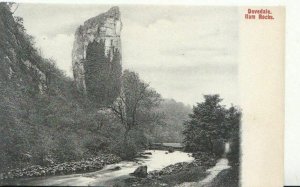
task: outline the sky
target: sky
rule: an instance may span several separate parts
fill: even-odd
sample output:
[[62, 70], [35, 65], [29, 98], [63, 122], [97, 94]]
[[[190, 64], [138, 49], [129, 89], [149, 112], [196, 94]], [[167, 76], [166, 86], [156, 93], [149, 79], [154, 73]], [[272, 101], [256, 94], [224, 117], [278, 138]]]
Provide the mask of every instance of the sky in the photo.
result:
[[[192, 106], [199, 102], [203, 102], [203, 94], [219, 94], [224, 99], [222, 103], [228, 105], [232, 104], [238, 105], [238, 36], [238, 9], [230, 7], [180, 6], [171, 6], [119, 5], [123, 25], [121, 33], [122, 49], [122, 61], [123, 69], [129, 69], [139, 73], [141, 78], [165, 98], [171, 98]], [[74, 34], [77, 27], [86, 20], [106, 11], [113, 6], [107, 5], [72, 5], [20, 4], [14, 15], [23, 17], [27, 33], [35, 37], [35, 47], [40, 48], [43, 56], [55, 60], [59, 68], [65, 71], [66, 75], [72, 77], [72, 62], [71, 55], [74, 39]]]

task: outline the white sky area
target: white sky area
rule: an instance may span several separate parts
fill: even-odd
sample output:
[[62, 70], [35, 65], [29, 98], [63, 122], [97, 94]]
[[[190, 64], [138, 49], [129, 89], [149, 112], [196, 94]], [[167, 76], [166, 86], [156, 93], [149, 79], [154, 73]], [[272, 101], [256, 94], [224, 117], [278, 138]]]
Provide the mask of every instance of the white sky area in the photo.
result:
[[[121, 34], [122, 46], [122, 58], [123, 69], [129, 69], [139, 73], [141, 78], [165, 98], [172, 98], [183, 103], [193, 105], [203, 100], [203, 94], [220, 94], [224, 98], [223, 105], [238, 104], [238, 9], [229, 7], [173, 6], [138, 6], [122, 5], [120, 9], [123, 26]], [[54, 59], [60, 69], [64, 70], [68, 76], [72, 77], [72, 61], [71, 54], [76, 28], [86, 20], [108, 10], [113, 6], [97, 5], [61, 5], [29, 4], [20, 4], [15, 14], [24, 18], [24, 25], [28, 33], [35, 38], [36, 46], [40, 48], [44, 57]]]

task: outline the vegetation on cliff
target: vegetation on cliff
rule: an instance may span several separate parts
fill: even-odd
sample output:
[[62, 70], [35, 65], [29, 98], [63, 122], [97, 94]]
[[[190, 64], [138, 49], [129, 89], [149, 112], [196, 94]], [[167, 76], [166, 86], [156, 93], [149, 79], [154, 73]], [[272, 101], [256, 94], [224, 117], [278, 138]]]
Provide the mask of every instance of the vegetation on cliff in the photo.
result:
[[[112, 66], [104, 65], [102, 60], [108, 60], [101, 54], [94, 51], [104, 46], [95, 43], [88, 46], [94, 50], [89, 50], [87, 56], [87, 97], [83, 95], [77, 88], [74, 81], [57, 68], [53, 60], [43, 58], [34, 46], [34, 40], [31, 36], [27, 35], [22, 23], [22, 18], [15, 17], [11, 11], [11, 4], [5, 3], [0, 3], [0, 59], [1, 63], [0, 70], [0, 119], [1, 123], [0, 130], [0, 173], [14, 169], [26, 168], [33, 165], [45, 166], [67, 162], [72, 162], [106, 153], [114, 153], [126, 159], [133, 158], [139, 150], [146, 147], [149, 141], [157, 142], [158, 132], [154, 133], [152, 129], [158, 125], [170, 124], [172, 121], [165, 110], [170, 110], [167, 108], [158, 110], [162, 100], [159, 94], [146, 83], [140, 79], [137, 73], [127, 70], [120, 76], [121, 68], [119, 63], [121, 56], [117, 50], [112, 58]], [[111, 68], [106, 72], [110, 74], [106, 77], [114, 86], [109, 85], [110, 90], [103, 90], [101, 86], [103, 77], [94, 76], [94, 71], [105, 72], [107, 68]], [[121, 117], [117, 112], [123, 113], [126, 108], [126, 115]], [[121, 86], [119, 82], [123, 82], [123, 91], [120, 95]], [[126, 137], [126, 147], [124, 147], [124, 137]], [[126, 101], [120, 103], [120, 99]]]
[[103, 41], [98, 42], [94, 41], [89, 43], [87, 47], [86, 53], [86, 59], [84, 62], [85, 77], [86, 89], [87, 94], [89, 98], [94, 104], [99, 104], [95, 106], [103, 106], [112, 104], [120, 94], [122, 69], [120, 58], [121, 58], [120, 52], [118, 51], [111, 53], [107, 56], [105, 53], [105, 45]]
[[44, 166], [52, 162], [58, 163], [78, 160], [102, 153], [111, 152], [112, 148], [117, 142], [122, 126], [107, 115], [101, 113], [93, 106], [92, 102], [83, 97], [77, 90], [72, 79], [66, 77], [64, 73], [56, 67], [54, 62], [48, 59], [44, 59], [35, 48], [32, 37], [27, 35], [22, 24], [22, 18], [14, 17], [10, 9], [11, 4], [1, 3], [0, 6], [0, 60], [2, 65], [0, 67], [0, 101], [1, 105], [0, 118], [1, 123], [0, 132], [0, 166], [0, 172], [9, 170], [15, 168], [21, 168], [36, 164]]

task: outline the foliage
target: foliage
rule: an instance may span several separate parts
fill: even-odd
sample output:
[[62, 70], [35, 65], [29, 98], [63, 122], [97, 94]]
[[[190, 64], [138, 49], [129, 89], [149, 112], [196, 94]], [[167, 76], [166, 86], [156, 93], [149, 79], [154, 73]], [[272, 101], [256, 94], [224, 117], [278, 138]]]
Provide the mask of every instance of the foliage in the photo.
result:
[[[190, 118], [185, 124], [185, 130], [184, 130], [186, 149], [190, 151], [196, 152], [198, 151], [203, 152], [214, 153], [220, 156], [224, 153], [224, 146], [225, 142], [233, 142], [239, 135], [239, 130], [241, 113], [240, 110], [233, 106], [227, 109], [219, 103], [223, 100], [217, 95], [204, 95], [205, 101], [196, 105], [193, 109], [193, 113], [190, 114]], [[235, 155], [238, 157], [240, 155]]]
[[240, 149], [241, 145], [239, 144], [241, 143], [240, 140], [241, 139], [240, 134], [240, 125], [241, 111], [235, 107], [230, 107], [228, 111], [227, 123], [230, 124], [232, 129], [235, 129], [231, 131], [230, 132], [229, 137], [230, 141], [229, 141], [231, 145], [230, 150], [230, 151], [227, 156], [229, 160], [230, 165], [238, 167], [240, 166], [240, 153], [241, 155]]
[[[0, 3], [0, 60], [2, 64], [0, 68], [0, 146], [0, 172], [15, 168], [20, 168], [33, 164], [46, 165], [50, 162], [61, 162], [72, 161], [87, 157], [95, 156], [100, 153], [107, 152], [113, 152], [121, 155], [125, 158], [133, 157], [139, 149], [147, 145], [147, 140], [144, 134], [144, 126], [157, 124], [159, 115], [153, 110], [159, 104], [160, 96], [146, 84], [141, 81], [136, 73], [127, 71], [121, 76], [120, 52], [115, 51], [113, 56], [105, 57], [100, 53], [96, 53], [103, 45], [95, 43], [90, 44], [87, 56], [87, 99], [78, 91], [73, 81], [57, 68], [53, 60], [42, 58], [35, 49], [32, 37], [28, 36], [16, 21], [6, 5]], [[112, 104], [120, 94], [121, 78], [123, 79], [124, 89], [123, 95], [118, 100], [126, 99], [125, 107], [126, 111], [126, 123], [122, 123], [120, 117], [110, 110], [98, 107], [105, 105], [118, 107], [117, 103]], [[120, 146], [120, 142], [124, 142], [123, 134], [127, 135], [126, 147]], [[103, 57], [100, 65], [95, 62]], [[110, 63], [102, 60], [106, 58], [110, 58]], [[97, 86], [102, 84], [104, 92]], [[41, 74], [45, 75], [45, 80], [41, 78]], [[100, 72], [94, 72], [99, 68]]]
[[185, 105], [181, 102], [177, 102], [173, 99], [164, 99], [161, 103], [157, 110], [164, 116], [162, 120], [165, 124], [154, 126], [156, 127], [149, 129], [149, 134], [153, 136], [151, 138], [152, 142], [163, 143], [169, 142], [172, 143], [182, 143], [184, 138], [182, 133], [184, 129], [184, 124], [183, 126], [184, 121], [188, 120], [188, 115], [192, 110], [190, 106]]
[[112, 148], [112, 152], [114, 153], [123, 159], [128, 160], [129, 160], [133, 159], [136, 155], [138, 151], [138, 148], [136, 142], [135, 143], [134, 139], [128, 139], [125, 143], [123, 139], [120, 139], [118, 143]]
[[[102, 152], [112, 152], [132, 158], [141, 147], [137, 145], [146, 145], [142, 130], [137, 128], [131, 128], [139, 123], [144, 124], [149, 124], [156, 115], [153, 113], [148, 113], [152, 107], [156, 106], [159, 99], [158, 94], [147, 87], [147, 91], [139, 95], [144, 97], [134, 100], [133, 97], [142, 92], [130, 93], [130, 89], [135, 89], [134, 84], [130, 86], [131, 80], [125, 72], [124, 74], [126, 89], [126, 100], [131, 102], [137, 101], [134, 114], [131, 106], [126, 103], [128, 114], [126, 117], [130, 123], [135, 124], [131, 126], [130, 141], [125, 145], [128, 147], [119, 146], [124, 140], [121, 135], [125, 133], [125, 126], [115, 114], [108, 110], [100, 110], [99, 106], [106, 102], [99, 100], [98, 92], [94, 92], [92, 98], [90, 93], [87, 99], [78, 91], [72, 80], [56, 67], [53, 60], [40, 57], [34, 50], [32, 42], [20, 31], [14, 29], [14, 24], [8, 24], [10, 29], [20, 36], [21, 40], [16, 40], [16, 42], [26, 42], [28, 45], [15, 45], [15, 43], [5, 46], [1, 46], [0, 55], [0, 59], [3, 64], [0, 69], [0, 101], [1, 105], [0, 118], [1, 123], [0, 130], [0, 149], [1, 147], [0, 160], [1, 170], [7, 170], [17, 167], [22, 167], [33, 164], [45, 165], [49, 163], [49, 159], [55, 162], [59, 162], [72, 161], [98, 154]], [[33, 69], [29, 69], [24, 65], [24, 61], [28, 61], [34, 65], [46, 76], [45, 89], [40, 90], [38, 86], [42, 83], [40, 78], [35, 74]], [[110, 81], [113, 85], [107, 86], [115, 92], [115, 96], [111, 92], [105, 94], [116, 98], [117, 90], [120, 85], [118, 76], [114, 76]], [[114, 62], [119, 62], [120, 56], [116, 50], [116, 56], [112, 58], [112, 72], [119, 74], [121, 70], [119, 65]], [[14, 38], [11, 33], [7, 37], [3, 37], [4, 43]], [[133, 115], [137, 116], [139, 122], [131, 119]], [[138, 85], [145, 85], [139, 79]], [[1, 20], [8, 21], [5, 19], [0, 16]], [[30, 45], [32, 50], [27, 50]], [[10, 71], [14, 72], [10, 77]]]
[[[133, 158], [139, 150], [146, 147], [149, 141], [182, 141], [179, 132], [183, 129], [181, 121], [186, 119], [184, 133], [185, 142], [187, 150], [222, 153], [220, 142], [229, 141], [232, 145], [239, 144], [240, 110], [234, 107], [228, 109], [220, 105], [221, 100], [218, 95], [205, 96], [205, 102], [200, 103], [194, 108], [189, 120], [186, 116], [190, 109], [182, 104], [174, 101], [165, 101], [161, 104], [161, 96], [146, 83], [142, 81], [137, 73], [127, 70], [122, 73], [120, 51], [115, 51], [107, 56], [104, 52], [104, 43], [95, 41], [89, 44], [85, 61], [85, 77], [87, 89], [87, 97], [83, 96], [77, 89], [73, 81], [57, 68], [53, 60], [44, 58], [40, 56], [34, 46], [33, 38], [26, 34], [22, 23], [22, 19], [14, 17], [6, 4], [0, 2], [0, 63], [0, 114], [0, 172], [17, 167], [21, 168], [33, 164], [46, 165], [50, 162], [62, 162], [78, 160], [105, 152], [111, 152], [119, 155], [125, 159]], [[235, 146], [228, 156], [231, 163], [236, 163], [238, 159], [239, 147]], [[170, 139], [171, 135], [179, 138]], [[41, 76], [45, 75], [45, 81]], [[188, 172], [182, 175], [187, 176]]]
[[[8, 170], [16, 167], [20, 168], [34, 164], [44, 165], [48, 163], [49, 159], [55, 162], [63, 162], [76, 160], [103, 152], [109, 151], [118, 141], [119, 134], [123, 132], [122, 126], [108, 113], [99, 112], [98, 108], [94, 107], [93, 102], [83, 97], [77, 90], [72, 80], [56, 67], [54, 61], [50, 59], [44, 59], [38, 54], [34, 46], [32, 37], [27, 35], [16, 20], [5, 3], [0, 3], [0, 63], [1, 61], [0, 71], [0, 172]], [[40, 74], [45, 74], [45, 81], [41, 78]]]
[[[134, 130], [137, 131], [140, 129], [147, 129], [149, 125], [151, 127], [161, 123], [162, 115], [154, 110], [160, 105], [161, 99], [160, 95], [153, 89], [149, 88], [149, 84], [145, 83], [141, 81], [138, 74], [129, 70], [125, 70], [122, 77], [122, 91], [120, 95], [116, 101], [110, 106], [110, 108], [123, 126], [125, 130], [124, 134], [124, 138], [125, 148], [127, 143], [129, 145], [130, 139], [129, 133]], [[138, 136], [133, 136], [137, 139]]]
[[100, 42], [94, 41], [88, 44], [87, 49], [86, 59], [84, 63], [85, 75], [85, 79], [88, 98], [93, 102], [99, 106], [104, 105], [108, 105], [114, 102], [115, 99], [119, 96], [121, 83], [121, 76], [122, 72], [121, 63], [121, 56], [118, 50], [113, 53], [109, 53], [109, 55], [105, 55], [105, 43], [101, 40]]

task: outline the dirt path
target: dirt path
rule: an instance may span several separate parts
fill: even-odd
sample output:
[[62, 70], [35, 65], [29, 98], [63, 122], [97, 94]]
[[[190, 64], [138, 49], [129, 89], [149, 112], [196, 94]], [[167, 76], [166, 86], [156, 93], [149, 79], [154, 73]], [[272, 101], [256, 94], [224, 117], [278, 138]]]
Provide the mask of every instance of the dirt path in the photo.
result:
[[215, 166], [207, 170], [207, 171], [209, 174], [202, 180], [198, 182], [191, 182], [183, 183], [179, 185], [175, 186], [178, 187], [201, 187], [206, 185], [212, 182], [215, 177], [222, 171], [231, 167], [228, 164], [228, 160], [225, 158], [223, 158], [219, 160]]

